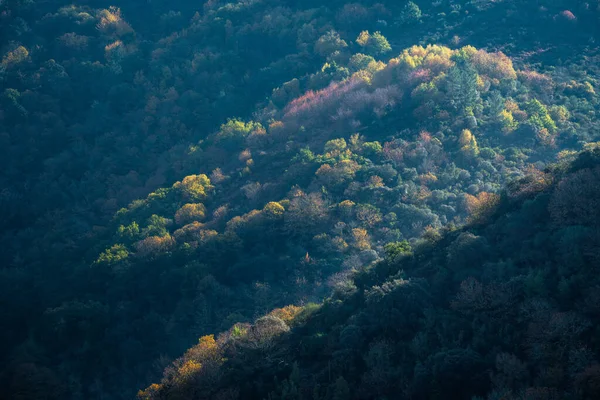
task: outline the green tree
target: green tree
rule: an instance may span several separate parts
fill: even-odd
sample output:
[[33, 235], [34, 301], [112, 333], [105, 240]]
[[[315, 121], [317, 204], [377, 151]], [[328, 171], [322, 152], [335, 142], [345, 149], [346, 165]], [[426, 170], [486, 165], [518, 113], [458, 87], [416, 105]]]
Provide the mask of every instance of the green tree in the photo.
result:
[[397, 259], [402, 256], [410, 254], [412, 250], [410, 245], [408, 241], [404, 240], [402, 241], [389, 243], [384, 246], [384, 250], [386, 255], [386, 258], [393, 261]]
[[368, 54], [375, 56], [382, 55], [391, 51], [392, 49], [388, 41], [379, 31], [372, 34], [368, 31], [361, 32], [355, 42], [362, 47]]
[[144, 237], [153, 236], [164, 236], [168, 234], [167, 228], [172, 221], [168, 219], [155, 214], [154, 214], [149, 217], [147, 221], [147, 225], [145, 229], [143, 229], [142, 234]]
[[546, 106], [536, 99], [533, 99], [526, 103], [525, 108], [529, 116], [528, 122], [536, 131], [546, 128], [550, 133], [554, 133], [557, 131], [557, 127], [555, 123], [551, 117]]
[[124, 239], [131, 240], [135, 240], [138, 236], [140, 233], [140, 229], [138, 224], [135, 220], [132, 223], [126, 226], [122, 225], [119, 226], [117, 233], [119, 237]]
[[371, 63], [375, 62], [375, 59], [371, 56], [360, 53], [356, 53], [351, 57], [348, 65], [351, 71], [354, 72], [367, 69]]
[[129, 257], [129, 251], [124, 245], [120, 244], [116, 244], [101, 253], [95, 263], [96, 264], [112, 265], [125, 260]]
[[346, 42], [340, 37], [339, 33], [334, 30], [330, 30], [325, 34], [318, 39], [315, 45], [315, 52], [320, 55], [324, 57], [328, 56], [337, 51], [340, 51], [348, 46]]
[[471, 63], [462, 59], [455, 59], [456, 65], [449, 70], [447, 76], [447, 100], [450, 108], [466, 117], [470, 113], [469, 110], [475, 110], [481, 108], [481, 100], [477, 85], [478, 75]]
[[300, 149], [297, 155], [293, 157], [292, 161], [295, 162], [306, 163], [310, 163], [314, 161], [315, 160], [315, 156], [313, 152], [307, 147]]
[[207, 192], [213, 189], [209, 178], [204, 174], [198, 175], [192, 175], [186, 176], [181, 182], [176, 182], [173, 186], [174, 189], [179, 189], [181, 192], [184, 198], [191, 200], [204, 200], [207, 196]]
[[409, 1], [404, 7], [400, 15], [401, 21], [406, 24], [412, 24], [420, 21], [422, 14], [421, 10], [418, 5], [411, 1]]
[[383, 147], [379, 141], [374, 141], [372, 142], [366, 142], [363, 144], [362, 149], [364, 156], [369, 157], [377, 157], [381, 155], [383, 151]]
[[263, 209], [262, 211], [265, 216], [270, 219], [277, 219], [283, 216], [285, 209], [279, 202], [269, 202]]
[[216, 136], [217, 141], [230, 148], [235, 148], [244, 143], [244, 139], [253, 133], [262, 132], [266, 133], [266, 131], [260, 123], [252, 121], [248, 122], [245, 122], [239, 119], [229, 119], [226, 123], [221, 125], [220, 129]]

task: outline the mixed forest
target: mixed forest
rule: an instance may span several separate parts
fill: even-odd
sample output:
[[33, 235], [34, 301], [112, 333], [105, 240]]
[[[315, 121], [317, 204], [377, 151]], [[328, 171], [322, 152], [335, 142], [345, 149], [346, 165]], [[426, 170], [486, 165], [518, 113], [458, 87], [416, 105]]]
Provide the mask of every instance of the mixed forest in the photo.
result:
[[600, 399], [600, 285], [596, 267], [600, 262], [600, 2], [564, 0], [316, 1], [279, 0], [134, 2], [0, 0], [0, 319], [0, 399], [232, 399], [540, 399]]

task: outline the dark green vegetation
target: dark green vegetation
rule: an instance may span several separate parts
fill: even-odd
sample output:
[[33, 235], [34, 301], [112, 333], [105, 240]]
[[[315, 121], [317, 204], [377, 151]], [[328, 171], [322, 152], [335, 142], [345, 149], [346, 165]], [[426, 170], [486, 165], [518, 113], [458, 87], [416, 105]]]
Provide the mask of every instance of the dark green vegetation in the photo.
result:
[[[442, 240], [443, 233], [467, 222], [486, 221], [501, 202], [499, 194], [505, 184], [523, 176], [533, 177], [535, 191], [547, 190], [544, 169], [549, 161], [569, 161], [585, 144], [600, 140], [598, 84], [598, 4], [568, 1], [374, 2], [261, 1], [192, 3], [179, 1], [143, 3], [113, 2], [114, 8], [95, 1], [79, 3], [11, 1], [0, 2], [0, 237], [0, 314], [3, 324], [0, 337], [0, 397], [21, 399], [56, 398], [132, 398], [137, 389], [159, 379], [162, 369], [200, 337], [265, 314], [274, 308], [320, 300], [334, 289], [355, 299], [349, 274], [385, 257], [400, 258], [411, 248]], [[434, 299], [450, 299], [454, 286], [440, 288], [429, 282]], [[276, 314], [289, 322], [298, 310], [290, 307]], [[537, 278], [542, 286], [552, 271], [550, 265]], [[458, 283], [463, 276], [443, 278]], [[235, 335], [246, 336], [244, 324]], [[506, 279], [516, 273], [507, 266]], [[288, 329], [275, 319], [276, 329]]]
[[511, 184], [487, 222], [444, 233], [440, 238], [419, 243], [414, 249], [400, 248], [383, 261], [358, 272], [319, 307], [311, 305], [302, 308], [286, 307], [256, 320], [255, 324], [237, 324], [217, 337], [207, 336], [165, 371], [164, 380], [140, 393], [139, 399], [391, 399], [597, 399], [600, 395], [600, 328], [597, 321], [600, 310], [600, 279], [596, 270], [600, 259], [600, 147], [592, 146], [571, 163], [563, 162]]

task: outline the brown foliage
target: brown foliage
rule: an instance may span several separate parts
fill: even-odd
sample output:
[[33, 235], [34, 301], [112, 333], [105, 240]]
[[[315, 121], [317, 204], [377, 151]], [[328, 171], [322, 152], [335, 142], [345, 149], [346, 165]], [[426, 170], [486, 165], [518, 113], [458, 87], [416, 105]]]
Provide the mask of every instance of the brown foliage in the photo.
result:
[[320, 193], [311, 193], [307, 195], [302, 194], [292, 199], [288, 210], [284, 215], [286, 228], [288, 231], [296, 233], [311, 232], [328, 218], [328, 205]]
[[169, 250], [173, 247], [174, 243], [174, 239], [169, 235], [160, 237], [158, 236], [151, 236], [135, 243], [136, 255], [143, 258], [148, 257], [154, 256], [165, 252]]
[[520, 180], [509, 187], [508, 193], [510, 197], [515, 198], [528, 197], [533, 196], [549, 188], [553, 181], [553, 176], [549, 173], [541, 171], [531, 164], [525, 170], [525, 176]]
[[323, 164], [316, 172], [316, 174], [326, 187], [334, 187], [342, 184], [354, 178], [355, 174], [361, 167], [354, 161], [350, 160], [343, 160], [333, 166], [333, 167], [328, 164]]
[[113, 35], [119, 37], [133, 32], [133, 30], [129, 24], [124, 20], [122, 18], [121, 14], [121, 10], [116, 7], [112, 6], [107, 9], [100, 11], [99, 16], [100, 21], [97, 25], [97, 29], [107, 35]]
[[273, 347], [276, 343], [276, 338], [283, 333], [288, 332], [290, 329], [282, 319], [274, 315], [268, 315], [258, 319], [248, 331], [247, 335], [245, 338], [244, 345], [250, 348], [263, 350], [267, 350]]
[[494, 79], [516, 79], [517, 75], [511, 59], [501, 52], [489, 53], [483, 50], [479, 50], [473, 56], [472, 60], [478, 71], [482, 74]]
[[206, 209], [204, 205], [200, 203], [190, 203], [183, 206], [176, 212], [175, 216], [175, 220], [178, 225], [181, 225], [195, 221], [200, 221], [204, 219], [205, 215]]
[[293, 320], [304, 308], [292, 305], [288, 305], [288, 306], [281, 308], [276, 309], [272, 311], [269, 315], [271, 315], [281, 319], [287, 324], [290, 324]]
[[224, 175], [223, 170], [222, 172], [221, 168], [215, 168], [210, 175], [210, 180], [213, 182], [217, 184], [222, 182], [225, 181], [228, 177]]
[[354, 245], [357, 249], [362, 250], [366, 250], [370, 249], [370, 238], [367, 230], [360, 228], [352, 228], [352, 234]]
[[485, 192], [481, 192], [476, 196], [465, 194], [465, 207], [470, 216], [471, 221], [483, 222], [486, 219], [492, 215], [497, 208], [500, 202], [500, 196], [496, 194]]
[[211, 389], [215, 382], [219, 380], [222, 374], [221, 370], [221, 366], [224, 362], [223, 353], [215, 340], [213, 335], [207, 335], [200, 338], [198, 344], [187, 351], [185, 355], [174, 362], [173, 366], [166, 369], [161, 384], [152, 384], [146, 390], [138, 392], [138, 399], [145, 400], [162, 399], [166, 393], [174, 398], [197, 398], [206, 396], [206, 391]]
[[404, 155], [405, 149], [403, 144], [398, 141], [394, 141], [392, 142], [388, 142], [384, 143], [383, 151], [384, 157], [392, 162], [395, 166], [399, 166], [403, 164], [404, 160]]
[[175, 231], [173, 235], [176, 240], [181, 243], [182, 242], [193, 244], [194, 246], [206, 244], [210, 240], [216, 238], [218, 234], [217, 232], [213, 230], [205, 229], [203, 224], [196, 221], [185, 226]]

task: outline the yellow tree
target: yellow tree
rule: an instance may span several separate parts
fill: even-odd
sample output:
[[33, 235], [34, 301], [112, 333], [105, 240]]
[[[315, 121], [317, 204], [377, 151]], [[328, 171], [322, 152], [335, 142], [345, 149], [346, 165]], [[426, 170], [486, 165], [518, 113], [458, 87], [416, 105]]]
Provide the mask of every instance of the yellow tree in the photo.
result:
[[465, 128], [461, 133], [459, 138], [460, 150], [463, 155], [468, 158], [472, 158], [477, 156], [479, 154], [479, 150], [477, 142], [475, 137], [471, 131]]
[[178, 225], [184, 225], [194, 221], [200, 221], [204, 219], [205, 215], [206, 209], [204, 205], [200, 203], [188, 203], [183, 206], [176, 212], [175, 216], [175, 220]]
[[354, 228], [352, 231], [352, 236], [354, 241], [354, 245], [357, 249], [362, 250], [366, 250], [370, 249], [370, 238], [367, 231], [365, 229], [359, 228]]
[[171, 249], [175, 243], [173, 238], [168, 234], [164, 236], [151, 236], [144, 239], [135, 243], [136, 255], [143, 258], [150, 257], [160, 254], [164, 253]]
[[278, 202], [268, 202], [270, 203], [266, 204], [262, 211], [263, 215], [264, 215], [269, 219], [278, 219], [282, 217], [285, 211], [285, 208]]
[[211, 182], [207, 175], [203, 174], [198, 175], [194, 175], [186, 176], [182, 181], [176, 182], [173, 186], [174, 189], [178, 189], [183, 193], [184, 198], [192, 200], [204, 200], [207, 196], [207, 192], [213, 189]]

